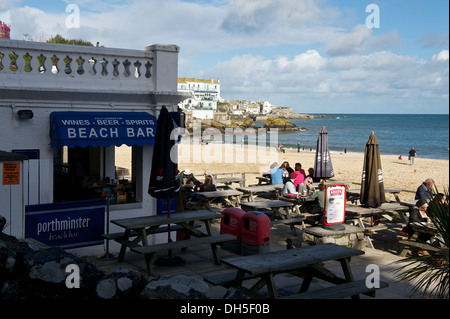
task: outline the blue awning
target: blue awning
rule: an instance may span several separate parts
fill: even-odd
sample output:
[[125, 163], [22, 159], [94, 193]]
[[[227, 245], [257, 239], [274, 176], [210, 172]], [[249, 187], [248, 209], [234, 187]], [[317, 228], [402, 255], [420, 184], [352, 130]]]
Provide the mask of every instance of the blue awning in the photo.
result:
[[51, 146], [60, 148], [64, 146], [73, 147], [79, 146], [82, 147], [92, 146], [94, 147], [103, 146], [107, 147], [112, 145], [119, 146], [125, 144], [129, 146], [135, 145], [139, 146], [148, 145], [153, 146], [156, 132], [157, 120], [155, 116], [145, 112], [53, 112], [50, 116], [51, 121], [50, 128]]

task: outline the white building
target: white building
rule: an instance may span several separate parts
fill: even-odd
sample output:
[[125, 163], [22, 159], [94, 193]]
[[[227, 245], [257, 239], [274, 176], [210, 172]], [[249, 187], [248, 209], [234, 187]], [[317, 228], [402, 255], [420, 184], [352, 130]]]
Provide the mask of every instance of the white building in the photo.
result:
[[178, 91], [186, 94], [190, 94], [191, 97], [181, 102], [179, 105], [182, 109], [192, 110], [196, 109], [215, 110], [217, 109], [217, 102], [221, 101], [220, 92], [220, 80], [207, 80], [191, 78], [178, 78]]
[[[44, 43], [0, 39], [0, 150], [13, 154], [26, 155], [28, 159], [0, 160], [0, 214], [7, 219], [6, 233], [22, 239], [29, 230], [26, 226], [26, 210], [37, 205], [55, 204], [111, 197], [111, 218], [118, 218], [156, 214], [157, 201], [148, 194], [156, 120], [163, 104], [175, 118], [178, 113], [178, 103], [186, 98], [177, 88], [179, 47], [175, 45], [151, 45], [142, 50], [130, 50]], [[119, 175], [116, 169], [116, 148], [124, 144], [131, 149], [130, 179], [121, 184], [117, 180]], [[39, 224], [43, 227], [56, 226], [57, 222], [53, 220]], [[55, 232], [53, 238], [60, 236]]]

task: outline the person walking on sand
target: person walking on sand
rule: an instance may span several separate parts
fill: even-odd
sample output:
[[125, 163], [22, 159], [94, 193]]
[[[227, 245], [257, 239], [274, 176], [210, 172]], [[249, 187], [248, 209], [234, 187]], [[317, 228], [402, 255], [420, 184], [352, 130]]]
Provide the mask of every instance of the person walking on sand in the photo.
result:
[[415, 150], [413, 146], [409, 152], [409, 155], [410, 165], [414, 165], [414, 160], [417, 155], [416, 151]]
[[299, 154], [301, 146], [300, 139], [297, 144], [297, 151]]

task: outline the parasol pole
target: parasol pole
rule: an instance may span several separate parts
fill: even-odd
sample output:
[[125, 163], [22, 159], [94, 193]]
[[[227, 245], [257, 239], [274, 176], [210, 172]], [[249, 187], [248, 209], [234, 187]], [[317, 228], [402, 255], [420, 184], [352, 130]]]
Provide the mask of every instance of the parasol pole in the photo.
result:
[[[172, 242], [171, 238], [170, 227], [170, 222], [169, 220], [168, 226], [168, 242]], [[170, 219], [170, 198], [167, 199], [168, 214], [168, 218]], [[168, 255], [170, 259], [172, 256], [172, 250], [168, 250]]]

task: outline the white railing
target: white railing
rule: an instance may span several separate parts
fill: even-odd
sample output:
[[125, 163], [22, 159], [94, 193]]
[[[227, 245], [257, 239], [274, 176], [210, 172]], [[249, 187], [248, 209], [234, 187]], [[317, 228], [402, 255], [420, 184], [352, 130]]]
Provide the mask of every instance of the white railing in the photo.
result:
[[0, 39], [0, 87], [14, 89], [43, 90], [91, 92], [138, 93], [148, 93], [154, 91], [156, 86], [154, 74], [154, 52], [150, 46], [143, 51], [71, 45], [66, 45], [46, 43]]

